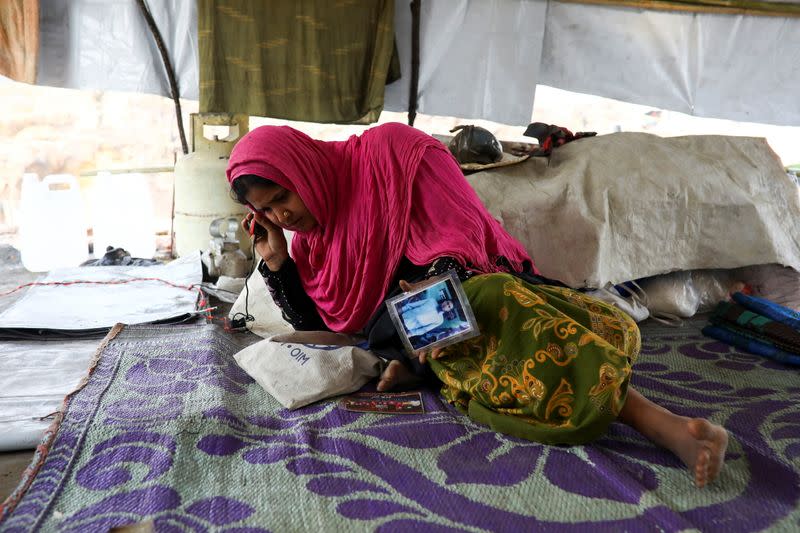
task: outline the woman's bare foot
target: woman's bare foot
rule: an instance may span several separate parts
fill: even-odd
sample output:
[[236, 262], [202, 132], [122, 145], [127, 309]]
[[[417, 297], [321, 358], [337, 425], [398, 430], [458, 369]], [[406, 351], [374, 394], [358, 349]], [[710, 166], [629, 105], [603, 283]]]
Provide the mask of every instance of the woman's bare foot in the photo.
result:
[[383, 392], [391, 390], [398, 387], [410, 386], [419, 382], [419, 378], [410, 371], [407, 367], [397, 360], [391, 360], [381, 375], [376, 388], [378, 392]]
[[674, 451], [689, 468], [693, 473], [696, 487], [701, 488], [716, 479], [722, 468], [728, 441], [728, 434], [724, 428], [705, 419], [695, 418], [687, 421], [685, 425], [686, 436], [679, 441]]
[[626, 401], [620, 413], [620, 421], [628, 424], [657, 444], [673, 452], [688, 466], [694, 478], [695, 485], [700, 488], [712, 482], [719, 474], [723, 466], [728, 440], [728, 433], [724, 428], [705, 419], [679, 416], [645, 398], [630, 386]]

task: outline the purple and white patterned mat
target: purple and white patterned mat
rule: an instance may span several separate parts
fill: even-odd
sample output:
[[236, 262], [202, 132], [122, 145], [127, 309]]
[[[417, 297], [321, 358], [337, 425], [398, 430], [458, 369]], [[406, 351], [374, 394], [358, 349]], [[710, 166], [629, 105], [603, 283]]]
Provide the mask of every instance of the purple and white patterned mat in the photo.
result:
[[633, 384], [652, 399], [682, 414], [704, 416], [725, 425], [731, 433], [728, 461], [718, 482], [703, 490], [695, 489], [685, 467], [667, 452], [656, 448], [628, 427], [615, 423], [607, 435], [592, 445], [568, 448], [545, 446], [494, 433], [450, 409], [431, 391], [424, 393], [426, 415], [383, 415], [343, 411], [333, 400], [291, 412], [284, 410], [236, 366], [232, 356], [241, 346], [216, 326], [138, 326], [121, 329], [102, 349], [88, 383], [68, 400], [65, 414], [42, 460], [32, 465], [31, 475], [3, 506], [0, 531], [107, 531], [110, 527], [147, 521], [158, 531], [428, 531], [678, 531], [687, 529], [741, 531], [800, 530], [800, 378], [797, 371], [701, 337], [696, 328], [646, 330], [643, 354], [634, 369]]

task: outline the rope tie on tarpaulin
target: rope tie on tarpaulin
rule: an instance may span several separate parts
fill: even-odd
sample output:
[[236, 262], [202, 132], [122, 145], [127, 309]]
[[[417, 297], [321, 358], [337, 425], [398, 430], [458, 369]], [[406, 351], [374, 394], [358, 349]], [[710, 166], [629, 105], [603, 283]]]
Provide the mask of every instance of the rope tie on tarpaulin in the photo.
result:
[[121, 285], [135, 282], [152, 281], [159, 282], [175, 288], [198, 292], [197, 314], [205, 313], [208, 320], [214, 320], [210, 312], [216, 308], [208, 306], [209, 302], [201, 284], [183, 285], [171, 282], [160, 278], [146, 277], [141, 278], [133, 278], [122, 280], [102, 281], [80, 280], [59, 281], [51, 282], [31, 282], [18, 286], [12, 290], [0, 293], [0, 298], [7, 296], [25, 288], [35, 286], [60, 286], [83, 285]]

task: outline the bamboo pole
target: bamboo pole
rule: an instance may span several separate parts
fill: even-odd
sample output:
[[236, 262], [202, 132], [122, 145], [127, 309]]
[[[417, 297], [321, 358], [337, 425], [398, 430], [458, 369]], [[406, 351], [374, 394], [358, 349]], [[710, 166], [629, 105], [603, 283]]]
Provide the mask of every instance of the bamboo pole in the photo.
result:
[[655, 0], [651, 1], [645, 0], [557, 0], [563, 3], [577, 3], [599, 5], [620, 6], [651, 10], [670, 11], [716, 13], [740, 15], [787, 17], [800, 17], [800, 4], [790, 4], [764, 1], [742, 0]]

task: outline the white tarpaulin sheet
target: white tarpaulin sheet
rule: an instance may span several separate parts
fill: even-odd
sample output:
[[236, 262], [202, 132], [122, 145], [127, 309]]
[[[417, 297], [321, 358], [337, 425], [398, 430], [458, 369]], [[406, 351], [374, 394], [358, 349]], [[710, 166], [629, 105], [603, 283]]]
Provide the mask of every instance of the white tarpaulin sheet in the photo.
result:
[[694, 115], [784, 125], [800, 125], [800, 18], [653, 11], [640, 9], [551, 2], [548, 10], [539, 83], [566, 90], [602, 96], [639, 104], [650, 105]]
[[[197, 289], [191, 290], [182, 287], [201, 284], [202, 270], [199, 251], [163, 265], [131, 267], [127, 266], [85, 267], [53, 270], [37, 281], [46, 282], [65, 282], [86, 281], [95, 283], [33, 286], [9, 308], [0, 314], [0, 328], [27, 328], [65, 330], [87, 330], [112, 327], [116, 323], [134, 324], [166, 320], [195, 312], [198, 293]], [[161, 281], [147, 281], [142, 278], [156, 278], [179, 286], [172, 286]], [[116, 281], [129, 282], [121, 284], [107, 284]]]
[[[425, 114], [484, 119], [510, 124], [526, 125], [530, 122], [542, 48], [547, 1], [541, 0], [424, 0], [421, 9], [420, 40], [421, 54], [418, 93], [418, 111]], [[392, 111], [408, 110], [409, 80], [411, 69], [411, 14], [408, 0], [395, 0], [395, 28], [403, 78], [386, 87], [385, 109]]]
[[[423, 1], [420, 45], [419, 112], [430, 114], [489, 120], [522, 126], [530, 123], [536, 83], [700, 116], [785, 125], [800, 125], [800, 67], [800, 18], [672, 12], [538, 0], [429, 0]], [[410, 66], [411, 17], [407, 1], [397, 0], [395, 26], [404, 78], [386, 88], [386, 109], [394, 111], [407, 110]]]
[[32, 341], [0, 341], [0, 394], [0, 452], [5, 451], [32, 448], [36, 446], [51, 423], [49, 416], [60, 408], [66, 394], [75, 389], [87, 372], [93, 356], [101, 339], [86, 340]]
[[[31, 287], [20, 299], [0, 315], [0, 328], [29, 329], [46, 329], [64, 331], [93, 330], [110, 327], [119, 322], [133, 324], [175, 318], [195, 312], [198, 292], [156, 281], [138, 281], [143, 278], [156, 278], [184, 288], [202, 282], [202, 268], [198, 252], [163, 265], [144, 267], [106, 266], [53, 270], [38, 281], [45, 282], [92, 281], [100, 284], [85, 284], [38, 286]], [[0, 451], [32, 448], [37, 444], [50, 423], [46, 417], [59, 409], [65, 395], [73, 390], [85, 375], [101, 339], [74, 340], [61, 338], [57, 340], [34, 340], [0, 341], [0, 423]], [[131, 283], [108, 285], [103, 282], [126, 281]]]
[[549, 158], [532, 158], [519, 164], [472, 174], [468, 179], [490, 211], [528, 250], [542, 274], [576, 287], [598, 287], [677, 270], [738, 267], [776, 263], [800, 270], [800, 189], [786, 173], [764, 139], [743, 137], [697, 136], [663, 138], [643, 133], [618, 133], [573, 141], [555, 150]]
[[[171, 96], [163, 62], [153, 37], [135, 0], [40, 0], [40, 56], [37, 71], [37, 84], [68, 88], [141, 92]], [[147, 3], [167, 49], [175, 71], [181, 98], [199, 99], [197, 25], [196, 0], [147, 1]]]
[[[430, 114], [489, 120], [522, 126], [530, 123], [536, 83], [703, 116], [788, 125], [800, 125], [800, 100], [796, 96], [800, 81], [800, 18], [653, 11], [634, 8], [565, 3], [543, 0], [425, 0], [422, 4], [419, 112]], [[157, 48], [133, 0], [41, 0], [41, 42], [37, 84], [76, 88], [136, 91], [170, 96], [167, 80]], [[197, 11], [193, 0], [148, 3], [168, 48], [184, 98], [198, 99]], [[403, 77], [386, 88], [386, 110], [407, 111], [411, 57], [411, 17], [409, 0], [395, 0], [395, 26]]]

